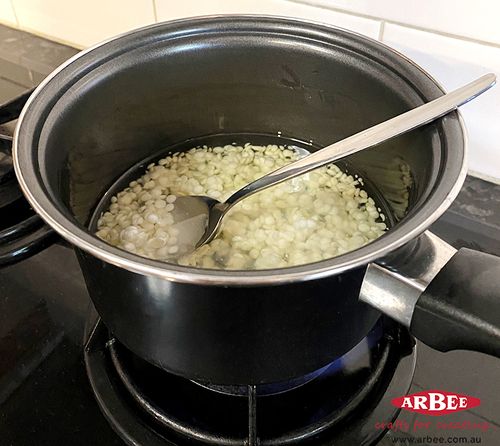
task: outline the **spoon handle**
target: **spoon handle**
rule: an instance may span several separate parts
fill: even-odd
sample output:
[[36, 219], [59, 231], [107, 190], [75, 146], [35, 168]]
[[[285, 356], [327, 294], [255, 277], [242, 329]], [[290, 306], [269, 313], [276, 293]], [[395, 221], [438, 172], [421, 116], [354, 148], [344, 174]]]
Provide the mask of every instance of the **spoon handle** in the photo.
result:
[[360, 151], [366, 149], [428, 123], [452, 111], [486, 91], [496, 83], [496, 74], [489, 73], [468, 84], [427, 103], [328, 146], [294, 162], [272, 172], [258, 179], [236, 192], [227, 199], [226, 203], [231, 206], [242, 199], [259, 191], [281, 182], [300, 175]]

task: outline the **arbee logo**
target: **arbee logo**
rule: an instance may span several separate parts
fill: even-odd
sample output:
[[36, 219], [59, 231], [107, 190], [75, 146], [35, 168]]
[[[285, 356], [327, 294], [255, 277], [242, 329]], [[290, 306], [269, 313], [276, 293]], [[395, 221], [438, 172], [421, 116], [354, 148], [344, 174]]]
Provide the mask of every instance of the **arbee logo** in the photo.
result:
[[396, 398], [391, 401], [394, 406], [413, 412], [429, 415], [439, 416], [473, 408], [480, 405], [480, 399], [470, 396], [436, 390], [430, 390]]

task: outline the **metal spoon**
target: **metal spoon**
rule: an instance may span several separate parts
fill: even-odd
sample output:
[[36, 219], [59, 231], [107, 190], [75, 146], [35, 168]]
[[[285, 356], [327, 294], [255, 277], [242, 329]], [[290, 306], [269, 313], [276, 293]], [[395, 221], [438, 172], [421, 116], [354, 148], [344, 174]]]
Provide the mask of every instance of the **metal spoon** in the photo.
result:
[[272, 172], [250, 183], [233, 194], [224, 202], [205, 196], [180, 196], [175, 203], [178, 225], [184, 234], [184, 241], [191, 240], [191, 245], [197, 248], [213, 239], [218, 233], [223, 218], [232, 207], [243, 199], [267, 188], [325, 165], [339, 160], [347, 156], [379, 144], [385, 141], [428, 123], [452, 111], [483, 93], [495, 84], [496, 80], [495, 74], [489, 73], [468, 84], [434, 100], [326, 147]]

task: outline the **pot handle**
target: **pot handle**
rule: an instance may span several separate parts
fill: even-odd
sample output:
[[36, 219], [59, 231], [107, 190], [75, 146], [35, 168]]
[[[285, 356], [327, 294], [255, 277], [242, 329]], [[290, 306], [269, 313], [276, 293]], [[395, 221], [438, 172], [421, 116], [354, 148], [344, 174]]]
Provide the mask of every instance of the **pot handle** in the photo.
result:
[[412, 334], [431, 347], [441, 351], [447, 351], [457, 349], [475, 350], [500, 357], [500, 258], [495, 256], [466, 248], [462, 248], [454, 255], [430, 283], [416, 302], [410, 327]]
[[370, 264], [367, 269], [360, 293], [360, 299], [368, 303], [409, 328], [411, 333], [418, 339], [433, 348], [443, 352], [458, 349], [473, 350], [500, 357], [500, 257], [464, 248], [458, 251], [427, 230], [415, 243], [414, 246], [404, 248], [380, 264]]

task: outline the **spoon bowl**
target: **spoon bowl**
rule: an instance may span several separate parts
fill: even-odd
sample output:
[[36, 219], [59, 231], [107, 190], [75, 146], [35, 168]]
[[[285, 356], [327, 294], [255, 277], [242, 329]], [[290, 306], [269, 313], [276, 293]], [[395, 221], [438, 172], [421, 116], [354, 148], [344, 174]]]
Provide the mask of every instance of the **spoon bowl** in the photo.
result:
[[189, 252], [189, 247], [196, 249], [212, 240], [217, 234], [223, 218], [231, 206], [228, 202], [222, 202], [207, 196], [190, 196], [186, 195], [177, 197], [173, 213], [175, 222], [174, 226], [178, 228], [180, 236], [179, 245], [184, 246], [183, 253]]

